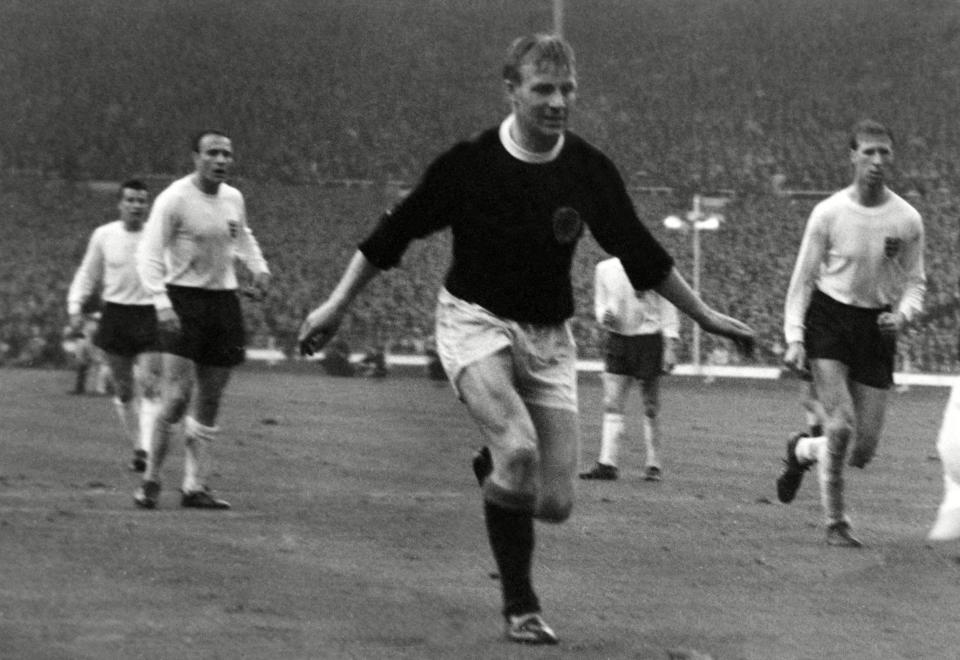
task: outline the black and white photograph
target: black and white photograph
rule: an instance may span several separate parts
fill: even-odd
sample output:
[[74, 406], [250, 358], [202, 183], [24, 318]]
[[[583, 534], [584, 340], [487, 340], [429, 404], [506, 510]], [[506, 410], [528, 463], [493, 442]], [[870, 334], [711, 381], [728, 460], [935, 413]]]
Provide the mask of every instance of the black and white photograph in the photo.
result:
[[615, 660], [953, 660], [960, 658], [960, 126], [960, 2], [942, 0], [0, 0], [0, 660], [487, 660], [548, 658]]

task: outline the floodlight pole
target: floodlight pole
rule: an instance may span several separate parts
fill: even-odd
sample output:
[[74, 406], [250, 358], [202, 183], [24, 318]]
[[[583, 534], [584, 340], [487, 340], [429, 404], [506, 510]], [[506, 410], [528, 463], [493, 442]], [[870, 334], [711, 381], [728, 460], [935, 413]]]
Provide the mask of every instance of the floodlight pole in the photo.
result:
[[553, 0], [553, 30], [556, 35], [563, 38], [564, 16], [564, 0]]
[[[692, 286], [695, 294], [700, 297], [701, 264], [700, 220], [691, 220], [690, 225], [692, 229], [693, 271], [693, 279]], [[701, 329], [699, 323], [694, 323], [692, 336], [693, 346], [693, 363], [696, 374], [700, 376], [701, 368]], [[697, 216], [702, 215], [700, 208], [700, 196], [695, 194], [693, 209], [690, 216]]]
[[[671, 216], [664, 220], [664, 226], [669, 229], [685, 231], [690, 231], [692, 238], [693, 265], [692, 288], [696, 295], [700, 297], [701, 267], [701, 253], [700, 232], [706, 230], [715, 230], [719, 228], [720, 216], [714, 214], [707, 216], [702, 212], [701, 196], [696, 193], [693, 197], [692, 207], [685, 217]], [[694, 323], [692, 335], [692, 359], [694, 370], [698, 376], [701, 372], [701, 329], [698, 323]]]

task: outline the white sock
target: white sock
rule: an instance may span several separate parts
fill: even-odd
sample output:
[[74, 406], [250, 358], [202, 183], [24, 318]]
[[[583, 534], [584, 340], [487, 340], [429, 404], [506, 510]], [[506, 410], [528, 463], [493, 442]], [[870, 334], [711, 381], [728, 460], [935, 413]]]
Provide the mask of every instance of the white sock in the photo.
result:
[[140, 402], [139, 425], [139, 449], [146, 450], [149, 454], [149, 449], [154, 426], [162, 404], [161, 400], [157, 398], [141, 398]]
[[935, 522], [927, 536], [928, 540], [952, 540], [960, 538], [960, 484], [947, 474], [943, 474], [944, 494]]
[[184, 473], [182, 488], [183, 492], [194, 492], [204, 489], [212, 467], [212, 459], [210, 449], [211, 444], [219, 432], [219, 427], [211, 427], [202, 425], [192, 417], [187, 417], [185, 424], [185, 450]]
[[601, 448], [600, 455], [598, 461], [600, 463], [616, 467], [618, 463], [619, 445], [625, 429], [625, 418], [623, 414], [613, 413], [605, 413], [603, 417], [602, 427]]
[[795, 456], [801, 463], [808, 464], [814, 463], [820, 461], [827, 447], [827, 440], [826, 436], [820, 436], [816, 437], [801, 437], [797, 443], [795, 451]]
[[646, 452], [645, 467], [661, 467], [658, 454], [658, 450], [660, 442], [659, 420], [654, 417], [644, 416], [643, 422], [643, 426], [646, 448]]
[[955, 385], [951, 390], [950, 397], [944, 411], [938, 436], [937, 449], [941, 459], [944, 474], [951, 476], [954, 481], [960, 483], [960, 385]]
[[960, 385], [954, 385], [948, 402], [944, 412], [938, 437], [937, 448], [941, 461], [943, 471], [944, 493], [936, 521], [928, 536], [932, 540], [947, 540], [960, 538]]
[[138, 429], [138, 403], [136, 398], [132, 398], [126, 402], [122, 401], [118, 398], [114, 398], [113, 401], [115, 409], [120, 420], [123, 431], [125, 435], [130, 441], [133, 448], [135, 449], [139, 447]]

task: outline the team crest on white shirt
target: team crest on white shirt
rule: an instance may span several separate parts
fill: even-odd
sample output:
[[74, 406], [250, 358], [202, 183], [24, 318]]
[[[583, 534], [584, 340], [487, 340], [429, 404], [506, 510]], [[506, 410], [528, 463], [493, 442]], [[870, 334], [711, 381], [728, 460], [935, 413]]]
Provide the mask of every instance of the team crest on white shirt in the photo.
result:
[[235, 220], [228, 220], [228, 226], [229, 232], [231, 239], [236, 239], [238, 235], [239, 231], [239, 222]]
[[570, 207], [559, 207], [553, 212], [552, 220], [554, 235], [557, 241], [562, 244], [567, 244], [572, 242], [580, 236], [583, 228], [583, 222], [578, 211]]
[[886, 258], [894, 258], [899, 254], [902, 246], [902, 240], [897, 237], [886, 236], [884, 240], [884, 254]]

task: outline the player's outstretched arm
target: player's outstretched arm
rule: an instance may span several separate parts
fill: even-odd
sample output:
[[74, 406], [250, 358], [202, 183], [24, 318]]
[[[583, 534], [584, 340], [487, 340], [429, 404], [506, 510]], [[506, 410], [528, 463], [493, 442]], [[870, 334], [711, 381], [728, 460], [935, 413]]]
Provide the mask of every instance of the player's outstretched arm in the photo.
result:
[[754, 330], [744, 322], [721, 313], [705, 304], [701, 298], [693, 291], [674, 267], [665, 279], [653, 289], [694, 320], [704, 331], [728, 338], [734, 342], [739, 352], [748, 357], [752, 354], [755, 347], [756, 336]]
[[309, 313], [301, 325], [298, 336], [299, 351], [303, 355], [312, 355], [326, 345], [335, 334], [345, 314], [353, 300], [367, 284], [371, 280], [382, 271], [368, 261], [361, 252], [357, 251], [335, 288], [326, 301]]

